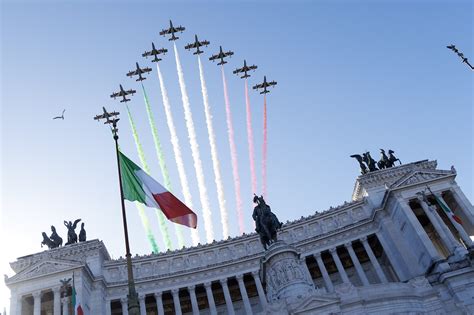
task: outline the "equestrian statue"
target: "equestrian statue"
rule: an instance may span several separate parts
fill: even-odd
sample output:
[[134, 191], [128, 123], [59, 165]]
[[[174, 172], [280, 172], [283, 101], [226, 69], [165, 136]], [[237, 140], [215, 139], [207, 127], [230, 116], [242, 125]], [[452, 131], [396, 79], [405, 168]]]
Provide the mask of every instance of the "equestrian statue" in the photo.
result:
[[252, 216], [255, 222], [256, 226], [256, 232], [260, 235], [260, 240], [265, 250], [273, 243], [277, 241], [277, 231], [280, 230], [283, 224], [278, 219], [275, 214], [271, 212], [271, 207], [265, 203], [263, 196], [258, 197], [257, 195], [254, 195], [253, 202], [257, 204], [254, 209]]

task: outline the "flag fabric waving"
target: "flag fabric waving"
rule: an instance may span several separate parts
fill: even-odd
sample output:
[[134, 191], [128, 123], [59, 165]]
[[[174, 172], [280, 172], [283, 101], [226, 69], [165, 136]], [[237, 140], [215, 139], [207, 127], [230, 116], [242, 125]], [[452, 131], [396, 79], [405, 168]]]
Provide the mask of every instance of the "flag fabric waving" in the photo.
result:
[[76, 291], [75, 285], [74, 274], [73, 273], [73, 278], [72, 297], [72, 304], [74, 307], [74, 315], [84, 315], [80, 302], [80, 298], [78, 298]]
[[137, 201], [149, 207], [159, 208], [170, 221], [187, 226], [195, 229], [197, 225], [197, 218], [196, 214], [170, 192], [140, 168], [121, 152], [119, 152], [123, 191], [124, 195], [124, 199], [131, 201]]
[[433, 195], [441, 208], [442, 209], [448, 214], [446, 215], [450, 215], [454, 221], [455, 221], [459, 224], [462, 225], [462, 222], [460, 218], [454, 214], [447, 204], [439, 198], [434, 194]]

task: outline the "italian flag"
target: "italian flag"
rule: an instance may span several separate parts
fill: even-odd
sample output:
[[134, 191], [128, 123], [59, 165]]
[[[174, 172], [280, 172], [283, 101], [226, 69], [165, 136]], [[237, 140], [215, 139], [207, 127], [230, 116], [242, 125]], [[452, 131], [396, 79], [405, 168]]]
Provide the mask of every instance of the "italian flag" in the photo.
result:
[[445, 204], [445, 202], [441, 200], [434, 194], [433, 194], [438, 204], [447, 214], [451, 216], [453, 220], [457, 222], [458, 224], [462, 225], [462, 222], [460, 218], [454, 214], [447, 204]]
[[160, 184], [129, 159], [123, 153], [119, 152], [122, 185], [123, 187], [124, 199], [131, 201], [137, 201], [149, 207], [160, 209], [170, 221], [187, 226], [195, 229], [197, 225], [197, 218], [196, 214], [170, 192], [168, 191]]
[[72, 304], [74, 307], [74, 315], [84, 315], [80, 302], [80, 300], [77, 296], [75, 287], [74, 274], [73, 275], [73, 279], [72, 296]]

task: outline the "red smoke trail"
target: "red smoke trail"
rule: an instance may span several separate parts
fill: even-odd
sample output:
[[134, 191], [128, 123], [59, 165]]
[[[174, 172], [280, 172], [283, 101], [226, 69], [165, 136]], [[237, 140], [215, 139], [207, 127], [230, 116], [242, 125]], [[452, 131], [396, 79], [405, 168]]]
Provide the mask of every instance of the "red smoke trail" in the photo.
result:
[[262, 171], [262, 175], [263, 181], [262, 185], [263, 195], [266, 199], [267, 197], [267, 144], [268, 146], [267, 137], [267, 109], [266, 100], [266, 96], [264, 93], [264, 109], [263, 113], [264, 117], [263, 128], [263, 146]]
[[247, 129], [248, 140], [250, 165], [251, 177], [252, 193], [257, 193], [257, 182], [255, 170], [255, 159], [253, 134], [251, 122], [251, 118], [250, 103], [248, 91], [248, 83], [246, 78], [245, 81], [245, 87], [246, 107]]
[[223, 85], [226, 110], [226, 118], [228, 131], [228, 135], [231, 154], [231, 158], [233, 175], [235, 192], [237, 207], [237, 213], [238, 217], [239, 229], [240, 234], [244, 234], [244, 221], [242, 209], [242, 204], [240, 186], [240, 181], [238, 167], [237, 151], [234, 139], [234, 132], [232, 122], [232, 117], [231, 113], [229, 97], [228, 96], [227, 85], [223, 66], [221, 66], [222, 74]]

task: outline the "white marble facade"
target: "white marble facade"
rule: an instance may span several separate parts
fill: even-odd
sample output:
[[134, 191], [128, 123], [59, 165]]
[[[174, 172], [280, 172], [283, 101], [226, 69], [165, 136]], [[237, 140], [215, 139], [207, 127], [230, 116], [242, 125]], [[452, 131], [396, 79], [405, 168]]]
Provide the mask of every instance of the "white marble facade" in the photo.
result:
[[[425, 160], [367, 174], [357, 177], [351, 202], [285, 224], [279, 235], [280, 242], [265, 253], [256, 234], [251, 234], [209, 244], [165, 253], [133, 257], [133, 268], [142, 314], [395, 314], [474, 314], [474, 287], [473, 246], [470, 236], [474, 234], [474, 208], [455, 182], [456, 170], [438, 170], [436, 162]], [[4, 280], [11, 291], [11, 314], [57, 315], [72, 314], [70, 291], [60, 292], [60, 280], [75, 275], [76, 289], [86, 315], [127, 314], [127, 272], [125, 259], [111, 259], [104, 244], [97, 239], [86, 242], [50, 250], [18, 258], [11, 266], [16, 274]], [[424, 199], [419, 193], [428, 187], [463, 221], [460, 225], [438, 206], [430, 192]]]

